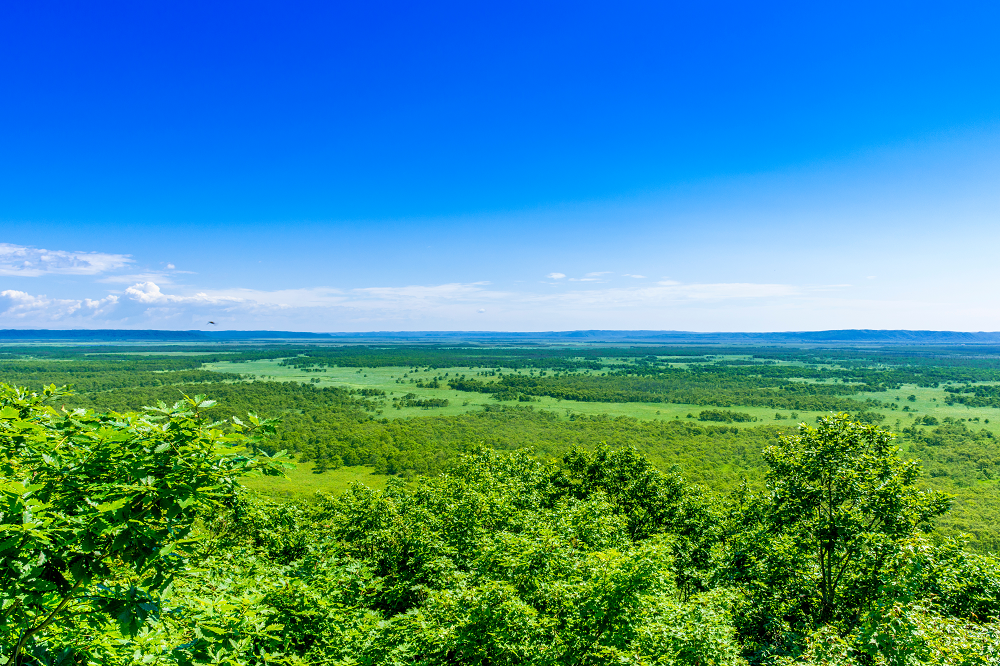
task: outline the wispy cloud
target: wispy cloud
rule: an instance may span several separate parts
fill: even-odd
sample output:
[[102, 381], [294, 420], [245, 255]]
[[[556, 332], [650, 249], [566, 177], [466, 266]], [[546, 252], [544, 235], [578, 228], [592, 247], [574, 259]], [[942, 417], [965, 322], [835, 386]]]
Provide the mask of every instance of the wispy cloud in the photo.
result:
[[49, 250], [0, 242], [0, 275], [27, 277], [36, 277], [53, 274], [70, 275], [95, 275], [123, 268], [134, 262], [129, 255], [77, 251]]
[[87, 324], [86, 320], [96, 321], [110, 315], [120, 299], [116, 295], [110, 295], [98, 300], [88, 299], [60, 299], [50, 298], [44, 295], [32, 295], [22, 291], [12, 290], [0, 291], [0, 320], [18, 324], [25, 322], [35, 325], [69, 322], [79, 324]]
[[[113, 294], [100, 299], [52, 299], [16, 291], [1, 292], [0, 305], [0, 324], [6, 321], [19, 326], [64, 322], [70, 317], [88, 317], [93, 326], [152, 327], [203, 327], [209, 319], [230, 326], [284, 328], [296, 325], [314, 330], [347, 330], [360, 328], [421, 326], [462, 328], [465, 317], [474, 313], [498, 328], [515, 329], [522, 325], [512, 320], [546, 322], [545, 328], [566, 328], [569, 315], [575, 320], [586, 316], [598, 322], [609, 317], [646, 317], [688, 309], [696, 305], [784, 300], [806, 294], [802, 288], [779, 284], [734, 283], [685, 284], [668, 280], [634, 287], [579, 287], [557, 294], [499, 290], [484, 282], [361, 288], [343, 290], [326, 287], [280, 290], [229, 289], [188, 292], [147, 280], [131, 285], [119, 295]], [[628, 327], [623, 318], [617, 327]]]
[[612, 272], [609, 271], [600, 271], [587, 273], [581, 278], [569, 278], [569, 281], [574, 282], [604, 282], [603, 276], [608, 275]]
[[97, 282], [108, 284], [135, 284], [139, 282], [154, 282], [160, 285], [169, 285], [173, 283], [171, 275], [164, 272], [152, 271], [150, 272], [110, 275], [98, 279]]
[[562, 309], [605, 311], [618, 311], [633, 308], [668, 308], [679, 305], [740, 300], [786, 298], [804, 295], [807, 290], [792, 285], [745, 283], [696, 283], [686, 284], [670, 281], [661, 281], [653, 285], [638, 287], [616, 287], [580, 288], [556, 294], [512, 294], [506, 301], [511, 304], [528, 304], [542, 306], [551, 312], [556, 312]]
[[489, 291], [485, 289], [489, 282], [476, 282], [474, 283], [452, 283], [434, 286], [378, 287], [356, 289], [351, 292], [361, 298], [366, 297], [382, 301], [391, 301], [399, 303], [413, 303], [439, 301], [451, 301], [484, 298], [494, 298], [503, 296], [503, 292]]
[[547, 278], [554, 279], [559, 280], [557, 279], [562, 279], [566, 278], [566, 274], [557, 272], [553, 272], [546, 275]]

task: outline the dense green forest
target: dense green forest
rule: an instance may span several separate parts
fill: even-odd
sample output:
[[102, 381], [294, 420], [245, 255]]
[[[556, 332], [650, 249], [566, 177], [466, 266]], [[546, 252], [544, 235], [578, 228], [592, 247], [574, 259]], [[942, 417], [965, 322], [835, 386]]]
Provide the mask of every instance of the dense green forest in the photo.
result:
[[254, 414], [220, 423], [206, 413], [216, 404], [198, 397], [155, 407], [145, 416], [55, 409], [64, 396], [54, 387], [35, 394], [2, 385], [0, 389], [0, 491], [5, 506], [0, 516], [0, 657], [10, 664], [688, 664], [995, 664], [1000, 657], [1000, 561], [931, 535], [932, 524], [950, 508], [948, 495], [919, 488], [920, 466], [902, 460], [889, 432], [836, 415], [777, 439], [761, 453], [766, 467], [760, 490], [744, 488], [724, 497], [707, 492], [675, 472], [664, 473], [632, 447], [573, 448], [558, 460], [544, 461], [520, 451], [471, 450], [454, 460], [447, 473], [374, 491], [356, 484], [348, 492], [302, 504], [272, 504], [247, 494], [236, 480], [247, 473], [280, 473], [285, 459], [260, 451], [277, 425]]
[[[720, 492], [729, 492], [743, 482], [759, 483], [764, 466], [760, 451], [783, 434], [793, 431], [797, 424], [740, 428], [726, 426], [727, 422], [748, 420], [719, 409], [696, 420], [647, 421], [626, 417], [574, 415], [570, 419], [530, 406], [498, 404], [457, 416], [430, 416], [406, 419], [388, 419], [375, 415], [380, 403], [340, 388], [317, 388], [308, 384], [257, 381], [253, 382], [135, 388], [64, 398], [68, 404], [104, 410], [140, 410], [143, 406], [176, 399], [180, 390], [207, 393], [220, 402], [205, 413], [220, 419], [254, 410], [282, 420], [281, 432], [263, 448], [270, 453], [283, 448], [297, 454], [301, 462], [319, 461], [322, 468], [369, 464], [378, 473], [399, 475], [404, 478], [441, 473], [462, 453], [481, 444], [500, 450], [527, 448], [546, 458], [557, 458], [576, 445], [591, 448], [603, 442], [615, 447], [635, 447], [664, 470], [676, 466], [690, 479]], [[957, 508], [941, 523], [948, 533], [967, 533], [977, 546], [1000, 550], [1000, 495], [995, 484], [1000, 475], [1000, 453], [997, 436], [987, 430], [970, 428], [966, 423], [950, 420], [935, 425], [913, 424], [899, 432], [901, 446], [926, 467], [929, 482], [958, 496]]]
[[501, 376], [499, 381], [487, 382], [464, 378], [449, 381], [449, 386], [458, 390], [490, 393], [500, 400], [518, 399], [522, 395], [544, 395], [569, 400], [592, 402], [666, 402], [727, 407], [738, 405], [800, 410], [817, 409], [838, 411], [859, 410], [880, 404], [872, 400], [864, 402], [841, 397], [872, 389], [865, 385], [807, 383], [800, 381], [736, 372], [683, 369], [658, 369], [654, 374], [647, 368], [641, 368], [604, 373], [599, 376], [572, 374], [537, 377], [518, 375]]
[[[74, 386], [75, 394], [62, 399], [67, 406], [132, 412], [161, 400], [170, 404], [183, 394], [210, 394], [219, 404], [207, 412], [221, 419], [254, 410], [283, 421], [278, 435], [264, 450], [288, 449], [300, 462], [315, 464], [320, 470], [362, 465], [407, 479], [440, 473], [461, 454], [478, 445], [507, 450], [527, 448], [546, 459], [556, 459], [574, 446], [634, 446], [663, 470], [676, 466], [688, 478], [724, 494], [744, 482], [757, 485], [762, 477], [761, 450], [780, 434], [795, 430], [797, 410], [848, 411], [869, 423], [893, 423], [903, 450], [923, 463], [928, 483], [956, 495], [956, 508], [938, 525], [947, 534], [966, 533], [977, 548], [1000, 549], [997, 435], [988, 425], [958, 417], [912, 416], [905, 386], [939, 387], [940, 403], [964, 409], [967, 401], [990, 399], [1000, 367], [992, 348], [833, 349], [669, 347], [447, 347], [432, 345], [313, 347], [265, 346], [233, 350], [207, 346], [175, 347], [130, 347], [125, 354], [112, 345], [80, 347], [8, 347], [0, 361], [0, 380], [36, 388], [50, 384]], [[417, 379], [410, 389], [388, 396], [384, 390], [265, 380], [242, 372], [206, 371], [205, 364], [227, 361], [234, 370], [261, 359], [278, 359], [306, 370], [343, 365], [360, 370], [388, 363], [428, 363], [399, 369]], [[637, 399], [692, 405], [688, 417], [680, 422], [573, 412], [573, 404]], [[457, 415], [434, 416], [445, 400], [423, 395], [421, 387], [437, 383], [466, 395], [507, 398]], [[752, 417], [738, 408], [755, 405], [789, 410], [772, 424], [755, 424]], [[561, 395], [563, 410], [532, 409], [517, 399], [539, 395]], [[422, 407], [421, 417], [391, 418], [397, 406]], [[454, 363], [465, 363], [462, 373], [440, 371]]]
[[[26, 593], [3, 598], [3, 621], [44, 622], [48, 602], [75, 585], [102, 585], [68, 602], [79, 618], [29, 634], [22, 663], [76, 663], [93, 648], [93, 663], [742, 663], [995, 663], [996, 653], [961, 649], [960, 642], [995, 646], [998, 582], [993, 553], [1000, 551], [1000, 458], [995, 410], [1000, 365], [993, 350], [973, 348], [756, 348], [616, 346], [516, 347], [418, 345], [258, 346], [225, 349], [202, 346], [5, 347], [0, 355], [0, 382], [30, 387], [72, 385], [36, 398], [7, 391], [4, 400], [18, 409], [16, 433], [4, 424], [6, 509], [1, 510], [0, 558], [17, 557], [19, 539], [38, 539], [38, 552], [80, 539], [85, 526], [67, 503], [58, 516], [74, 525], [55, 538], [14, 510], [17, 500], [50, 512], [51, 501], [15, 489], [27, 470], [83, 469], [24, 443], [39, 433], [88, 431], [65, 439], [83, 447], [119, 446], [152, 452], [151, 469], [163, 463], [144, 441], [169, 436], [175, 421], [214, 446], [214, 474], [239, 464], [277, 473], [288, 458], [320, 477], [343, 467], [396, 478], [383, 492], [362, 489], [282, 502], [248, 492], [227, 472], [210, 496], [175, 497], [178, 507], [165, 534], [192, 540], [179, 555], [118, 555], [79, 578], [73, 567], [81, 555], [49, 555], [38, 565], [36, 610], [28, 612]], [[860, 480], [890, 471], [898, 497], [875, 512], [908, 510], [892, 526], [863, 537], [866, 563], [882, 573], [855, 577], [843, 608], [833, 608], [810, 581], [823, 581], [822, 567], [797, 545], [806, 532], [776, 499], [812, 454], [796, 452], [825, 428], [845, 428], [881, 453], [848, 454], [839, 462]], [[616, 414], [619, 405], [679, 405], [675, 416], [650, 419]], [[149, 413], [161, 422], [125, 415], [199, 394], [212, 398]], [[940, 490], [952, 498], [922, 509], [899, 498], [934, 498]], [[241, 438], [247, 452], [225, 458], [225, 448]], [[372, 368], [384, 368], [382, 384], [363, 384]], [[172, 571], [150, 588], [148, 567]], [[111, 506], [118, 500], [89, 496], [85, 506]], [[125, 494], [135, 483], [100, 477]], [[608, 413], [579, 411], [583, 405], [606, 405]], [[108, 639], [88, 648], [95, 634]]]

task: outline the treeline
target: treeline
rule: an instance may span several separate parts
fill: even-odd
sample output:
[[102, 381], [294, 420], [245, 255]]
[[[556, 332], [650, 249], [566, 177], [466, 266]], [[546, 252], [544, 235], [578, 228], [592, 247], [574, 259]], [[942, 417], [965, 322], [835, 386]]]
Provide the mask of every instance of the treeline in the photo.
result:
[[493, 383], [465, 376], [448, 380], [449, 386], [456, 390], [493, 394], [499, 399], [517, 399], [519, 395], [544, 396], [574, 401], [620, 403], [626, 402], [675, 403], [725, 407], [750, 406], [797, 410], [857, 411], [881, 405], [872, 399], [861, 401], [843, 397], [857, 392], [857, 387], [845, 384], [819, 384], [738, 372], [741, 368], [728, 368], [713, 372], [705, 369], [660, 368], [655, 373], [639, 367], [636, 371], [626, 370], [608, 372], [601, 375], [560, 374], [549, 376], [506, 374]]
[[257, 360], [292, 357], [308, 351], [309, 347], [261, 344], [253, 345], [235, 345], [224, 343], [209, 344], [133, 345], [124, 346], [112, 344], [60, 346], [55, 345], [33, 346], [3, 345], [0, 349], [0, 359], [91, 360], [124, 360], [169, 361], [175, 359], [194, 359], [200, 362], [214, 362], [237, 359], [246, 360]]
[[450, 402], [448, 399], [434, 398], [420, 398], [415, 394], [411, 392], [401, 397], [396, 397], [392, 399], [393, 405], [399, 408], [411, 407], [426, 408], [436, 408], [449, 406]]
[[126, 358], [107, 360], [0, 360], [0, 377], [3, 381], [36, 389], [48, 384], [71, 385], [79, 392], [94, 392], [129, 387], [149, 387], [240, 379], [240, 375], [233, 373], [220, 373], [199, 369], [203, 363], [184, 357], [173, 357], [135, 360]]
[[949, 405], [962, 404], [972, 407], [1000, 407], [1000, 385], [979, 385], [969, 386], [945, 387], [945, 403]]
[[[539, 368], [580, 369], [599, 369], [605, 365], [604, 357], [608, 354], [617, 354], [622, 350], [543, 347], [526, 349], [499, 347], [466, 347], [423, 345], [401, 346], [352, 346], [312, 349], [297, 357], [284, 359], [283, 365], [301, 368], [324, 366], [355, 367], [426, 367], [430, 368], [465, 367], [501, 367], [517, 369]], [[627, 350], [624, 355], [630, 355]]]
[[699, 413], [697, 417], [699, 421], [724, 422], [726, 423], [739, 422], [749, 422], [756, 421], [756, 418], [747, 413], [739, 412], [735, 412], [728, 410], [704, 410]]
[[[558, 347], [541, 345], [515, 348], [508, 347], [424, 345], [276, 345], [262, 344], [234, 347], [223, 344], [183, 346], [186, 356], [168, 356], [162, 352], [177, 351], [178, 346], [129, 346], [127, 356], [112, 344], [77, 347], [38, 346], [3, 347], [0, 359], [21, 360], [35, 359], [91, 362], [127, 360], [165, 371], [200, 368], [203, 363], [223, 361], [240, 362], [280, 358], [285, 365], [301, 368], [344, 367], [410, 367], [431, 368], [462, 367], [525, 370], [553, 370], [561, 372], [607, 370], [646, 374], [667, 370], [670, 362], [684, 361], [692, 369], [714, 373], [739, 370], [748, 375], [831, 380], [856, 385], [867, 385], [856, 390], [892, 390], [907, 382], [930, 388], [947, 383], [968, 383], [1000, 381], [1000, 362], [988, 347], [951, 347], [935, 348], [894, 346], [869, 350], [842, 348], [819, 349], [765, 348], [746, 346], [710, 347], [634, 346], [611, 347], [601, 346]], [[731, 355], [749, 356], [744, 359], [722, 358]], [[792, 362], [796, 365], [780, 364], [776, 361]]]

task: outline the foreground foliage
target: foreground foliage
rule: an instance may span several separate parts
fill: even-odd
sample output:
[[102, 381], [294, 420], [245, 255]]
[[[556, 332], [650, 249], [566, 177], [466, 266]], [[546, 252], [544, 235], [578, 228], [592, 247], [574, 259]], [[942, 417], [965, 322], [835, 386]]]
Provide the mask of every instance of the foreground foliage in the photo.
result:
[[32, 660], [25, 655], [70, 655], [83, 651], [98, 654], [116, 649], [103, 630], [109, 621], [116, 623], [116, 633], [135, 634], [162, 612], [161, 600], [185, 561], [183, 552], [199, 512], [233, 494], [236, 476], [270, 466], [241, 455], [241, 444], [273, 426], [256, 418], [226, 434], [215, 425], [202, 423], [198, 411], [213, 404], [199, 397], [163, 410], [161, 420], [129, 414], [56, 411], [46, 403], [62, 394], [52, 386], [38, 394], [0, 384], [0, 656], [13, 665]]
[[919, 467], [900, 458], [889, 433], [840, 415], [769, 442], [765, 489], [718, 496], [692, 485], [676, 472], [663, 473], [633, 447], [572, 449], [557, 462], [544, 462], [523, 451], [481, 449], [464, 454], [442, 474], [407, 483], [397, 478], [382, 492], [355, 485], [348, 492], [303, 505], [266, 503], [241, 490], [235, 476], [253, 469], [275, 469], [275, 460], [249, 458], [240, 446], [268, 447], [259, 439], [272, 425], [259, 419], [214, 424], [203, 412], [211, 403], [199, 398], [147, 415], [58, 411], [46, 405], [58, 392], [34, 394], [4, 386], [0, 408], [3, 500], [0, 547], [0, 657], [10, 664], [497, 664], [582, 665], [613, 664], [994, 664], [1000, 662], [1000, 562], [965, 550], [960, 542], [933, 540], [927, 531], [947, 507], [947, 498], [919, 488]]

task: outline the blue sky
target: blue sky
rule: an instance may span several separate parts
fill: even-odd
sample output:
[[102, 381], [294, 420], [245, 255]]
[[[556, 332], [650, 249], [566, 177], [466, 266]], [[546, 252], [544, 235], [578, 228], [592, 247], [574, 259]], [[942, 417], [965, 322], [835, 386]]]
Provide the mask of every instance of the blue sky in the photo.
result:
[[999, 331], [997, 250], [1000, 237], [1000, 59], [994, 35], [1000, 12], [996, 3], [430, 3], [172, 2], [6, 3], [0, 18], [0, 328], [209, 328], [308, 330], [561, 330], [585, 328], [715, 330], [806, 330], [836, 328], [909, 328]]

